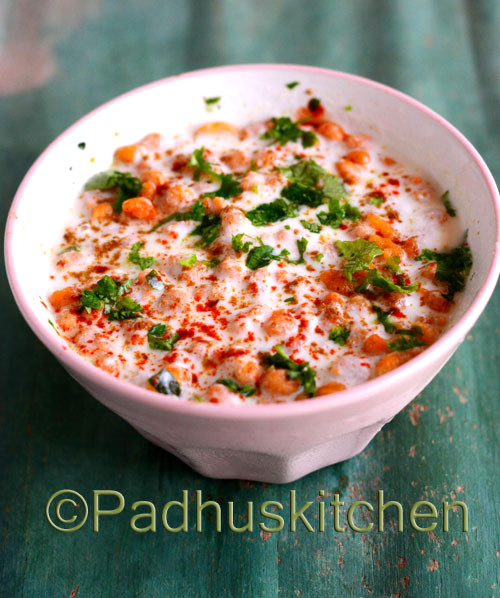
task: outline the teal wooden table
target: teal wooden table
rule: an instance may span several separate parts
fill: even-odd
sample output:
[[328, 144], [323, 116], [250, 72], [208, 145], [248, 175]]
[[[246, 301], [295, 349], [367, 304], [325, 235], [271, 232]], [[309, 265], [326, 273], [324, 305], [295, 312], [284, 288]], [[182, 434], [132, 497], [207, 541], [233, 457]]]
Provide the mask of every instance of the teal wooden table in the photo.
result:
[[[18, 312], [2, 274], [1, 438], [0, 595], [7, 597], [239, 597], [475, 597], [500, 596], [499, 469], [500, 459], [498, 322], [500, 314], [499, 292], [459, 350], [431, 385], [381, 432], [359, 457], [322, 470], [288, 486], [205, 479], [147, 441], [93, 399], [68, 376], [32, 334]], [[189, 1], [77, 0], [3, 0], [0, 10], [0, 154], [1, 208], [3, 216], [23, 175], [42, 149], [73, 121], [102, 102], [139, 84], [186, 70], [227, 63], [273, 61], [319, 65], [369, 76], [413, 95], [449, 119], [477, 146], [496, 176], [500, 175], [500, 5], [497, 0], [310, 0], [193, 0]], [[384, 490], [385, 498], [399, 501], [405, 510], [404, 531], [397, 532], [395, 511], [387, 512], [385, 531], [336, 533], [329, 522], [325, 532], [309, 532], [299, 520], [296, 532], [265, 533], [257, 527], [252, 533], [216, 532], [214, 518], [204, 520], [201, 534], [190, 519], [188, 532], [165, 532], [159, 517], [157, 532], [137, 533], [130, 528], [133, 501], [149, 500], [159, 508], [168, 500], [179, 500], [185, 488], [191, 505], [196, 490], [227, 508], [229, 499], [235, 502], [237, 525], [243, 525], [246, 503], [273, 500], [289, 505], [291, 489], [296, 490], [298, 503], [338, 491], [347, 504], [360, 499], [376, 504], [378, 490]], [[92, 508], [93, 489], [113, 489], [123, 494], [126, 506], [120, 515], [101, 518], [99, 532], [93, 532], [91, 518], [75, 533], [58, 532], [46, 521], [45, 506], [52, 493], [65, 488], [79, 491]], [[441, 517], [435, 530], [423, 534], [412, 529], [407, 518], [411, 504], [423, 499], [439, 506], [443, 500], [463, 500], [469, 508], [469, 532], [461, 531], [457, 514], [450, 515], [450, 532], [443, 532]], [[180, 525], [180, 510], [171, 509], [169, 524]], [[101, 500], [105, 509], [116, 507], [116, 496]], [[50, 190], [40, 192], [50, 212]]]

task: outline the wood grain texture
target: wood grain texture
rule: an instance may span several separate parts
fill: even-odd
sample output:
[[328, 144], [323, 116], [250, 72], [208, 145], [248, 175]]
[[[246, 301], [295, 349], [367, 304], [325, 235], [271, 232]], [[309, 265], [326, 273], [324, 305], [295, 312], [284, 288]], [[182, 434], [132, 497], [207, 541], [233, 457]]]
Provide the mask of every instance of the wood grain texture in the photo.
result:
[[[0, 597], [234, 597], [371, 597], [460, 598], [500, 596], [500, 553], [498, 489], [498, 465], [500, 461], [498, 320], [500, 313], [500, 295], [498, 291], [470, 335], [432, 384], [385, 428], [358, 458], [322, 470], [288, 486], [203, 479], [170, 455], [150, 444], [76, 385], [34, 337], [17, 311], [2, 273], [3, 326], [1, 372], [0, 449], [2, 457], [0, 531]], [[226, 63], [273, 61], [313, 64], [363, 74], [399, 88], [434, 108], [466, 134], [486, 159], [497, 178], [500, 174], [500, 46], [498, 42], [500, 4], [494, 0], [384, 0], [376, 1], [231, 0], [143, 1], [40, 2], [35, 20], [29, 2], [6, 1], [0, 65], [16, 60], [0, 87], [0, 151], [1, 209], [4, 216], [17, 186], [32, 161], [57, 134], [94, 106], [137, 85], [185, 70]], [[296, 533], [284, 530], [277, 534], [214, 532], [213, 519], [200, 534], [190, 521], [189, 533], [169, 534], [159, 526], [156, 533], [138, 534], [129, 530], [130, 506], [134, 500], [152, 500], [158, 507], [168, 500], [179, 500], [183, 488], [225, 504], [232, 499], [241, 515], [248, 501], [278, 500], [288, 504], [290, 488], [297, 491], [297, 501], [315, 500], [320, 488], [331, 494], [338, 489], [347, 504], [362, 498], [375, 504], [378, 490], [383, 490], [386, 499], [399, 500], [407, 513], [416, 500], [464, 500], [470, 508], [470, 531], [462, 534], [452, 513], [449, 532], [413, 532], [405, 518], [405, 530], [399, 534], [390, 522], [394, 515], [387, 511], [386, 532], [333, 533], [330, 519], [325, 533], [311, 533], [299, 526]], [[58, 533], [49, 526], [43, 513], [48, 496], [62, 488], [74, 488], [89, 500], [93, 489], [117, 489], [126, 497], [126, 512], [103, 523], [99, 533], [92, 532], [90, 522], [73, 534]], [[30, 55], [24, 56], [15, 40], [30, 40]], [[37, 56], [36, 78], [28, 61]], [[172, 525], [180, 523], [178, 514], [172, 513]]]

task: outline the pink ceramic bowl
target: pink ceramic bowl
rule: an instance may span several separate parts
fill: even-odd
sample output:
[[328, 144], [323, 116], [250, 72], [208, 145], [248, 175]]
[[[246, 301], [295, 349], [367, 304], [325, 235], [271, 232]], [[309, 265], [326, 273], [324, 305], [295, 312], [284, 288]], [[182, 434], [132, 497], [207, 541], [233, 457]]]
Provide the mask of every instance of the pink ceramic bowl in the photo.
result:
[[[209, 69], [168, 78], [129, 92], [91, 112], [56, 139], [35, 162], [19, 188], [9, 213], [5, 241], [7, 274], [17, 305], [33, 331], [68, 371], [91, 394], [130, 423], [145, 437], [172, 453], [202, 474], [218, 478], [243, 478], [271, 482], [290, 482], [312, 471], [349, 458], [360, 452], [379, 430], [432, 380], [456, 349], [484, 309], [494, 289], [500, 267], [499, 238], [500, 209], [497, 188], [487, 167], [472, 145], [448, 122], [410, 97], [375, 82], [352, 75], [318, 68], [288, 65], [245, 65]], [[46, 295], [51, 246], [60, 234], [72, 210], [74, 198], [85, 180], [97, 171], [107, 168], [113, 151], [120, 144], [131, 143], [152, 130], [174, 135], [185, 127], [221, 119], [238, 125], [280, 114], [292, 114], [304, 100], [307, 87], [320, 97], [328, 112], [350, 131], [368, 133], [386, 146], [389, 153], [408, 163], [423, 166], [442, 188], [449, 189], [464, 227], [468, 229], [475, 264], [465, 291], [461, 297], [451, 325], [439, 340], [416, 358], [388, 374], [334, 395], [295, 403], [241, 407], [184, 402], [140, 388], [101, 371], [73, 352], [48, 323], [48, 313], [42, 302]], [[207, 114], [202, 97], [221, 96], [221, 109]], [[291, 91], [285, 85], [296, 80], [302, 84]], [[76, 145], [85, 140], [87, 149], [83, 153]]]

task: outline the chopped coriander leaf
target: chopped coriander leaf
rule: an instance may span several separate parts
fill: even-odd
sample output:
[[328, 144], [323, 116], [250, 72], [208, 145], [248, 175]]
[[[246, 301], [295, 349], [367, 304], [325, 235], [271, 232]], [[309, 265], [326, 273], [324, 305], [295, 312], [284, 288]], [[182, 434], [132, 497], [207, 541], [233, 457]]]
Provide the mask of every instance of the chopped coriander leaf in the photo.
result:
[[375, 191], [370, 194], [370, 204], [377, 206], [377, 207], [381, 205], [384, 201], [385, 197], [382, 193], [378, 192]]
[[309, 100], [308, 105], [309, 110], [314, 112], [315, 111], [319, 108], [321, 104], [321, 100], [317, 98], [314, 97]]
[[289, 230], [291, 230], [291, 227], [288, 225], [284, 225], [284, 229]]
[[297, 246], [299, 253], [299, 257], [297, 260], [293, 260], [286, 258], [289, 263], [297, 265], [305, 263], [304, 254], [306, 250], [308, 243], [307, 239], [303, 238], [297, 240]]
[[264, 226], [270, 223], [282, 220], [296, 216], [296, 213], [293, 207], [288, 202], [281, 198], [277, 198], [273, 202], [261, 204], [246, 213], [246, 217], [251, 221], [254, 226]]
[[142, 182], [130, 173], [113, 170], [107, 170], [99, 173], [95, 175], [85, 184], [84, 188], [86, 191], [91, 190], [104, 190], [116, 187], [118, 190], [117, 198], [112, 204], [115, 212], [120, 213], [122, 210], [122, 205], [124, 201], [138, 195], [142, 188]]
[[268, 266], [273, 260], [280, 261], [289, 255], [289, 250], [284, 249], [278, 254], [273, 253], [274, 249], [270, 246], [265, 244], [252, 248], [248, 253], [245, 264], [249, 269], [254, 270]]
[[197, 262], [197, 256], [194, 254], [190, 256], [183, 259], [179, 260], [179, 264], [187, 268], [192, 268]]
[[149, 285], [149, 286], [155, 290], [162, 291], [164, 288], [164, 284], [160, 277], [159, 273], [155, 270], [151, 270], [146, 276], [146, 279]]
[[162, 368], [159, 372], [149, 378], [148, 381], [153, 388], [156, 391], [166, 395], [173, 395], [180, 396], [181, 392], [181, 388], [178, 382], [174, 377], [169, 371]]
[[283, 369], [287, 370], [287, 378], [298, 380], [302, 386], [306, 394], [313, 396], [316, 390], [315, 373], [314, 369], [310, 367], [308, 362], [299, 363], [287, 356], [283, 347], [280, 345], [274, 347], [276, 354], [266, 353], [262, 356], [262, 362], [268, 367], [273, 366], [278, 369]]
[[334, 342], [341, 346], [345, 346], [346, 342], [350, 335], [350, 331], [347, 327], [343, 326], [338, 326], [330, 329], [329, 336], [329, 340]]
[[390, 309], [387, 311], [385, 311], [377, 305], [372, 305], [373, 309], [377, 315], [377, 321], [382, 324], [386, 332], [393, 334], [398, 328], [389, 320], [389, 316], [393, 313], [394, 309]]
[[426, 345], [426, 343], [419, 339], [415, 337], [409, 336], [403, 336], [387, 342], [387, 346], [390, 351], [402, 351]]
[[305, 161], [300, 161], [288, 167], [279, 169], [291, 183], [282, 189], [281, 194], [295, 204], [316, 207], [328, 201], [329, 205], [329, 214], [323, 212], [317, 217], [322, 224], [335, 224], [337, 229], [343, 218], [348, 217], [355, 220], [360, 217], [359, 211], [350, 205], [346, 208], [341, 208], [339, 201], [347, 195], [347, 191], [339, 178], [330, 174], [312, 159]]
[[67, 247], [58, 253], [57, 255], [61, 255], [72, 251], [79, 252], [81, 251], [81, 247], [77, 245], [73, 245]]
[[165, 224], [171, 221], [185, 221], [189, 220], [198, 221], [202, 221], [205, 214], [205, 209], [203, 206], [201, 201], [197, 201], [189, 211], [183, 212], [177, 212], [169, 215], [161, 220], [156, 224], [149, 230], [147, 231], [148, 233], [155, 232], [159, 228]]
[[212, 97], [208, 98], [204, 98], [204, 101], [206, 105], [212, 105], [217, 103], [220, 101], [221, 97]]
[[210, 268], [214, 268], [220, 263], [220, 259], [216, 258], [212, 258], [211, 260], [202, 260], [201, 263], [203, 263], [206, 267]]
[[288, 117], [284, 117], [276, 118], [274, 117], [271, 119], [272, 125], [260, 138], [266, 140], [272, 140], [272, 143], [279, 143], [280, 145], [284, 145], [289, 142], [296, 142], [300, 138], [304, 147], [309, 147], [315, 143], [318, 137], [313, 132], [307, 131], [303, 131], [298, 125], [309, 119], [309, 117], [300, 121], [294, 122]]
[[345, 112], [346, 111], [350, 111], [352, 110], [352, 106], [350, 105], [348, 105], [344, 107]]
[[239, 252], [248, 252], [252, 244], [250, 240], [245, 242], [242, 240], [244, 236], [249, 236], [244, 233], [239, 233], [232, 236], [232, 247], [234, 251]]
[[154, 264], [155, 258], [151, 256], [145, 257], [140, 257], [140, 249], [144, 246], [145, 242], [135, 242], [132, 246], [130, 251], [128, 255], [128, 261], [138, 266], [142, 270], [149, 268]]
[[93, 309], [96, 310], [101, 309], [102, 303], [98, 296], [93, 292], [88, 290], [84, 290], [81, 295], [80, 300], [82, 306], [89, 314]]
[[361, 213], [359, 209], [357, 207], [353, 206], [346, 200], [342, 205], [342, 207], [344, 214], [344, 218], [348, 219], [354, 222], [355, 222], [361, 218]]
[[48, 318], [48, 323], [50, 324], [57, 334], [59, 336], [61, 336], [54, 323], [49, 319]]
[[313, 146], [318, 142], [318, 138], [316, 134], [312, 131], [304, 131], [302, 134], [302, 144], [304, 148], [308, 148]]
[[338, 199], [329, 199], [328, 204], [328, 212], [320, 212], [316, 215], [321, 224], [330, 226], [335, 229], [339, 228], [344, 218], [344, 211]]
[[77, 147], [82, 150], [84, 150], [86, 148], [86, 144], [85, 142], [82, 142], [78, 143]]
[[324, 255], [325, 254], [319, 253], [318, 253], [314, 259], [315, 259], [315, 261], [319, 262], [323, 259]]
[[387, 258], [385, 265], [388, 270], [393, 274], [401, 274], [400, 263], [400, 257], [398, 256], [391, 256]]
[[396, 334], [406, 335], [411, 336], [416, 336], [414, 337], [422, 336], [423, 332], [421, 327], [417, 325], [413, 325], [410, 329], [398, 329], [396, 330]]
[[250, 190], [254, 193], [258, 194], [258, 186], [256, 185], [252, 185]]
[[308, 230], [313, 233], [320, 233], [322, 229], [322, 227], [318, 224], [313, 222], [309, 222], [305, 220], [300, 220], [300, 222], [304, 228]]
[[313, 187], [307, 187], [297, 183], [292, 183], [289, 185], [284, 187], [281, 191], [281, 196], [287, 198], [292, 203], [298, 205], [306, 205], [310, 207], [318, 207], [324, 202], [324, 195], [321, 189], [317, 189]]
[[340, 178], [334, 175], [325, 174], [323, 186], [323, 191], [327, 199], [335, 199], [339, 200], [347, 197], [348, 193], [343, 184]]
[[289, 297], [285, 299], [284, 300], [285, 303], [289, 303], [296, 302], [296, 299], [293, 295], [292, 297]]
[[208, 213], [204, 215], [200, 223], [189, 235], [198, 235], [202, 238], [196, 243], [199, 246], [204, 248], [208, 246], [219, 237], [221, 226], [221, 217], [217, 214]]
[[[111, 309], [107, 313], [108, 321], [117, 320], [134, 319], [140, 317], [139, 312], [143, 311], [142, 306], [135, 302], [131, 297], [127, 295], [119, 298]], [[106, 314], [106, 307], [105, 312]]]
[[368, 270], [371, 262], [376, 256], [383, 254], [383, 252], [376, 243], [362, 239], [358, 239], [354, 241], [336, 241], [336, 247], [339, 254], [345, 260], [343, 268], [345, 275], [349, 281], [352, 281], [352, 275], [356, 272], [364, 270]]
[[290, 182], [294, 183], [298, 183], [304, 186], [314, 187], [317, 186], [321, 179], [329, 173], [312, 159], [307, 160], [309, 161], [301, 160], [292, 165], [285, 167], [279, 169]]
[[222, 174], [217, 176], [217, 177], [220, 182], [220, 186], [217, 190], [210, 192], [204, 193], [202, 197], [222, 197], [228, 199], [231, 197], [236, 197], [241, 194], [243, 190], [239, 182], [234, 178], [232, 174]]
[[220, 175], [219, 175], [213, 171], [212, 167], [208, 161], [206, 161], [203, 155], [206, 148], [202, 147], [194, 150], [192, 155], [187, 165], [195, 168], [194, 175], [193, 175], [195, 180], [199, 180], [201, 173], [205, 174], [211, 178], [218, 179]]
[[107, 315], [116, 301], [125, 293], [129, 292], [131, 287], [131, 282], [129, 279], [124, 283], [119, 283], [110, 277], [106, 275], [95, 284], [92, 290], [84, 290], [80, 298], [81, 303], [88, 313], [93, 309], [100, 309], [104, 305], [104, 310]]
[[443, 202], [445, 208], [448, 215], [452, 217], [456, 217], [457, 213], [450, 201], [448, 195], [449, 197], [449, 190], [446, 190], [441, 197], [441, 201]]
[[148, 342], [150, 348], [153, 349], [169, 351], [173, 349], [174, 344], [178, 341], [180, 335], [176, 332], [168, 338], [165, 338], [164, 336], [167, 330], [166, 325], [160, 323], [152, 326], [149, 330], [147, 334]]
[[221, 384], [225, 386], [230, 390], [235, 393], [241, 394], [246, 397], [252, 396], [257, 390], [256, 388], [251, 386], [247, 384], [241, 385], [234, 381], [229, 379], [218, 379], [215, 383]]
[[416, 283], [408, 285], [399, 285], [382, 275], [375, 269], [369, 269], [365, 278], [362, 282], [356, 289], [357, 293], [365, 290], [370, 284], [374, 287], [379, 288], [384, 291], [390, 292], [409, 293], [417, 290], [418, 284]]
[[299, 85], [300, 83], [298, 81], [294, 81], [287, 84], [286, 85], [287, 88], [292, 89]]
[[448, 253], [441, 253], [426, 249], [422, 251], [421, 255], [416, 258], [416, 261], [424, 261], [436, 263], [437, 267], [435, 277], [438, 280], [447, 284], [447, 291], [442, 296], [452, 302], [455, 294], [461, 291], [465, 288], [466, 281], [472, 266], [472, 256], [470, 248], [465, 241], [460, 245]]
[[372, 305], [373, 309], [377, 315], [377, 321], [382, 324], [384, 328], [387, 333], [392, 334], [414, 336], [422, 336], [423, 332], [421, 326], [413, 326], [409, 329], [398, 328], [394, 323], [390, 321], [389, 317], [395, 311], [392, 309], [385, 311], [377, 305]]

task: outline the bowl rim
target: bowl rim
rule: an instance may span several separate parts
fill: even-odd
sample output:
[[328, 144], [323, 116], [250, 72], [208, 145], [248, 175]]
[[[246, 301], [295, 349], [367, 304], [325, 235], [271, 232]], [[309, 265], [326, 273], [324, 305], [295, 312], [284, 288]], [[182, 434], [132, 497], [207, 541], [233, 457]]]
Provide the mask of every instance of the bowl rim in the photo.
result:
[[[186, 72], [157, 80], [133, 89], [102, 104], [82, 117], [56, 137], [40, 155], [29, 169], [18, 188], [8, 213], [4, 244], [5, 250], [5, 262], [8, 280], [17, 305], [28, 325], [43, 344], [66, 366], [102, 389], [137, 405], [137, 410], [142, 406], [181, 414], [221, 420], [263, 420], [294, 417], [334, 410], [354, 414], [353, 407], [360, 411], [370, 407], [378, 406], [392, 397], [383, 397], [383, 390], [401, 383], [411, 374], [416, 375], [447, 354], [451, 348], [459, 343], [474, 324], [484, 309], [494, 290], [500, 271], [500, 198], [494, 179], [485, 162], [471, 143], [450, 123], [431, 109], [408, 95], [386, 85], [361, 76], [320, 67], [280, 63], [256, 63], [220, 66]], [[496, 221], [496, 240], [493, 257], [484, 283], [460, 319], [431, 346], [405, 364], [388, 373], [342, 391], [305, 401], [246, 405], [200, 403], [168, 398], [163, 395], [116, 377], [92, 364], [69, 347], [64, 340], [43, 325], [29, 302], [23, 294], [16, 273], [12, 244], [19, 222], [15, 215], [26, 188], [35, 171], [41, 167], [47, 154], [75, 129], [103, 110], [133, 95], [189, 77], [226, 72], [246, 70], [251, 71], [275, 70], [324, 75], [335, 78], [349, 80], [380, 91], [410, 105], [435, 121], [444, 128], [464, 147], [475, 163], [486, 182], [494, 209]], [[374, 402], [374, 395], [380, 398]]]

